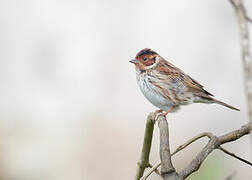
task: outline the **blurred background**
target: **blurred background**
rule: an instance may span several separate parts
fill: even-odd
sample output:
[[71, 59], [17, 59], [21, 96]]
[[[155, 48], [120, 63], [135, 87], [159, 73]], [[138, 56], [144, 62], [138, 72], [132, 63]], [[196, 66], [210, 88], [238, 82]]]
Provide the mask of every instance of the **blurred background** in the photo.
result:
[[[175, 114], [169, 114], [171, 146], [172, 150], [196, 134], [207, 131], [220, 135], [240, 127], [248, 121], [244, 91], [238, 26], [234, 10], [228, 0], [179, 0], [175, 1], [151, 0], [60, 0], [0, 0], [0, 165], [0, 180], [63, 180], [134, 179], [136, 164], [140, 157], [146, 118], [149, 112], [157, 110], [142, 95], [136, 83], [134, 66], [128, 62], [140, 50], [147, 47], [156, 51], [205, 86], [206, 90], [214, 94], [216, 98], [241, 109], [237, 112], [218, 105], [196, 104], [184, 107]], [[189, 178], [195, 180], [222, 179], [236, 172], [234, 179], [251, 179], [252, 175], [251, 167], [216, 150], [204, 162], [200, 170]], [[208, 141], [202, 139], [174, 157], [174, 164], [177, 170], [183, 169]], [[251, 134], [235, 142], [224, 145], [227, 149], [248, 160], [252, 160]], [[159, 130], [155, 128], [150, 160], [153, 164], [159, 160]], [[252, 2], [247, 0], [245, 4], [249, 15], [252, 16]], [[154, 174], [150, 179], [161, 179]]]

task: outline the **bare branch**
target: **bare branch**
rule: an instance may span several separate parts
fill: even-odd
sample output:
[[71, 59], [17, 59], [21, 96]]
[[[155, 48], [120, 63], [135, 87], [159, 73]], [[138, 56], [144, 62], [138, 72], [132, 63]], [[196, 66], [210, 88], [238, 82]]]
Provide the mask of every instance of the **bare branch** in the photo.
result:
[[[249, 123], [243, 126], [239, 129], [226, 134], [218, 137], [214, 136], [213, 134], [208, 132], [202, 133], [196, 136], [189, 140], [185, 143], [177, 148], [171, 155], [171, 156], [175, 154], [185, 148], [192, 143], [199, 139], [203, 137], [207, 137], [210, 139], [208, 143], [203, 149], [182, 172], [179, 173], [179, 179], [184, 179], [200, 168], [200, 166], [206, 158], [214, 149], [219, 149], [217, 148], [224, 149], [219, 146], [222, 144], [224, 144], [238, 139], [245, 135], [249, 134], [252, 130], [252, 122], [249, 122]], [[160, 163], [156, 163], [141, 179], [141, 180], [145, 180], [152, 173], [162, 164]], [[237, 156], [236, 158], [244, 162], [245, 161], [249, 162], [248, 161], [241, 158]], [[247, 163], [248, 164], [251, 162]]]
[[159, 162], [157, 163], [148, 171], [147, 172], [140, 180], [146, 180], [151, 174], [157, 170], [157, 168], [162, 164]]
[[235, 10], [237, 17], [239, 25], [240, 33], [241, 48], [242, 54], [242, 58], [244, 73], [244, 80], [247, 103], [249, 120], [252, 121], [252, 69], [252, 65], [250, 49], [250, 44], [249, 35], [248, 22], [251, 22], [251, 20], [248, 16], [245, 7], [243, 3], [243, 0], [229, 0], [233, 6]]
[[135, 180], [139, 180], [143, 175], [144, 171], [147, 167], [150, 167], [149, 158], [150, 151], [151, 147], [153, 132], [154, 125], [154, 121], [152, 120], [153, 114], [154, 113], [150, 113], [147, 119], [146, 124], [144, 138], [144, 140], [141, 155], [141, 157], [138, 163], [137, 164], [137, 169], [136, 173]]
[[242, 0], [229, 0], [231, 4], [232, 4], [235, 9], [236, 10], [237, 10], [241, 9], [243, 12], [243, 14], [246, 20], [251, 23], [252, 21], [252, 20], [248, 15]]
[[218, 141], [217, 137], [212, 137], [214, 138], [211, 138], [207, 145], [203, 148], [201, 152], [199, 153], [198, 154], [184, 170], [181, 170], [183, 171], [179, 173], [179, 176], [181, 180], [184, 179], [200, 168], [200, 166], [202, 163], [206, 158], [215, 148], [215, 147], [220, 145]]
[[252, 128], [252, 122], [250, 122], [248, 123], [240, 128], [240, 129], [233, 131], [224, 135], [219, 137], [218, 139], [219, 139], [220, 144], [224, 144], [228, 142], [234, 141], [240, 138], [245, 135], [249, 134], [251, 132]]
[[[213, 137], [213, 134], [209, 132], [204, 132], [192, 138], [183, 144], [178, 147], [172, 154], [171, 152], [171, 156], [175, 155], [177, 153], [185, 148], [192, 143], [199, 139], [204, 137], [208, 137], [209, 139]], [[149, 176], [150, 175], [162, 164], [160, 162], [156, 164], [139, 180], [146, 180]]]
[[197, 155], [186, 168], [179, 173], [179, 179], [183, 180], [194, 172], [198, 170], [203, 162], [210, 153], [215, 149], [219, 148], [220, 146], [221, 145], [229, 142], [234, 141], [240, 138], [245, 135], [249, 134], [251, 132], [252, 128], [252, 122], [251, 122], [243, 126], [239, 129], [231, 132], [219, 137], [213, 136], [207, 144]]
[[252, 19], [248, 16], [246, 16], [246, 20], [251, 23], [252, 23]]
[[213, 134], [208, 132], [203, 132], [205, 133], [202, 133], [192, 138], [182, 145], [177, 148], [172, 154], [173, 155], [180, 151], [181, 150], [187, 147], [187, 146], [201, 138], [206, 137], [208, 137], [210, 140], [213, 136]]
[[219, 147], [220, 150], [229, 155], [247, 164], [251, 166], [252, 166], [252, 163], [247, 160], [242, 158], [238, 156], [233, 153], [232, 153], [225, 149], [221, 147]]
[[157, 119], [160, 132], [160, 150], [161, 168], [161, 175], [162, 175], [164, 180], [177, 180], [178, 177], [174, 167], [173, 167], [171, 159], [171, 156], [169, 144], [169, 134], [168, 123], [165, 116], [159, 115]]
[[[161, 177], [162, 177], [161, 173], [156, 167], [154, 170], [155, 173]], [[151, 165], [148, 167], [153, 168], [153, 165], [149, 164]], [[139, 179], [141, 180], [143, 178]]]

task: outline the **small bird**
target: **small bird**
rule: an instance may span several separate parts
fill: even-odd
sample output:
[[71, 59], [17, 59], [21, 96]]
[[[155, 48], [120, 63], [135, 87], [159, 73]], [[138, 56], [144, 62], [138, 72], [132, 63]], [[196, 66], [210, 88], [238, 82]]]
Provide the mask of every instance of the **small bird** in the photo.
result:
[[240, 110], [232, 106], [213, 98], [213, 95], [205, 90], [202, 85], [178, 68], [163, 58], [157, 53], [150, 49], [146, 48], [137, 53], [136, 57], [129, 62], [135, 64], [135, 68], [136, 72], [137, 82], [144, 96], [155, 106], [159, 108], [158, 113], [165, 112], [161, 114], [166, 116], [168, 113], [177, 111], [181, 105], [187, 105], [193, 103], [209, 103], [207, 104], [216, 103], [222, 105], [234, 110], [240, 111]]

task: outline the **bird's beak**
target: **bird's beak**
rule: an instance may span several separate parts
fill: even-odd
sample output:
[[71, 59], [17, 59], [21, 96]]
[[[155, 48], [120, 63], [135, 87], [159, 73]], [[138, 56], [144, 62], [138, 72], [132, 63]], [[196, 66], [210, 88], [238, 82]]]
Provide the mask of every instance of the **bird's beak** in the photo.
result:
[[137, 59], [133, 59], [129, 61], [130, 63], [137, 64], [138, 62], [138, 60]]

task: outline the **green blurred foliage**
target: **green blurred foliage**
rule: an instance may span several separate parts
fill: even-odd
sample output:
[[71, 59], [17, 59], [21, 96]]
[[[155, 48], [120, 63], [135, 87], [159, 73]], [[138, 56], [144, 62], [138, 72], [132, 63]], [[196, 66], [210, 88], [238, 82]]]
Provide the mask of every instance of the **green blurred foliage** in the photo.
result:
[[224, 175], [227, 168], [227, 164], [224, 161], [221, 155], [221, 153], [217, 152], [213, 152], [213, 154], [212, 154], [205, 160], [200, 168], [200, 171], [198, 171], [192, 174], [188, 179], [189, 180], [217, 180], [221, 179]]

